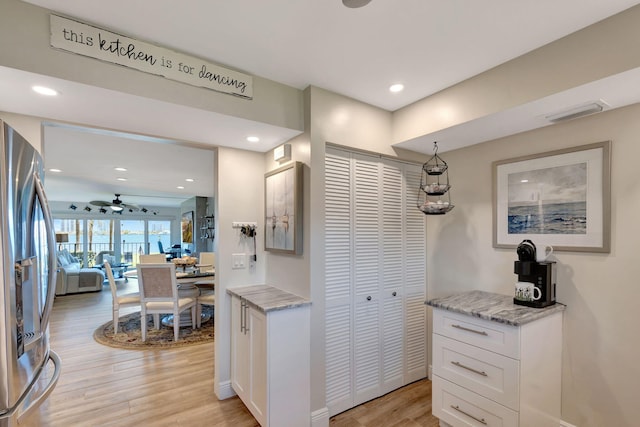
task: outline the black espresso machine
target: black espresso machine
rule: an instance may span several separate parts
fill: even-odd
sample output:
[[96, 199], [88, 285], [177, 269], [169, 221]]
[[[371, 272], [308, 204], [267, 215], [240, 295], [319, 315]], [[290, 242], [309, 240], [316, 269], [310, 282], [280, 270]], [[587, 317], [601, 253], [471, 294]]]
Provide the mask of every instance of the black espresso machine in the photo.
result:
[[514, 262], [514, 273], [518, 275], [518, 282], [531, 282], [540, 292], [540, 298], [536, 300], [524, 301], [520, 299], [514, 298], [514, 303], [517, 304], [537, 308], [547, 307], [556, 303], [556, 263], [553, 261], [546, 261], [540, 262], [536, 261], [536, 248], [532, 241], [528, 240], [524, 240], [517, 248], [518, 261]]

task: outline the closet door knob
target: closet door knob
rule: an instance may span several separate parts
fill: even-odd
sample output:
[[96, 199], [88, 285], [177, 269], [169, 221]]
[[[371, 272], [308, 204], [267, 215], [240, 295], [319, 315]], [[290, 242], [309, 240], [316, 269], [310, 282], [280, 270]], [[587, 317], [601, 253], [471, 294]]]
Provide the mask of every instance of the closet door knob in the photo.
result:
[[369, 301], [373, 298], [371, 296], [367, 296], [366, 300], [367, 298], [367, 301]]
[[393, 293], [392, 291], [392, 296], [394, 296], [394, 298], [397, 294], [397, 293], [395, 290]]

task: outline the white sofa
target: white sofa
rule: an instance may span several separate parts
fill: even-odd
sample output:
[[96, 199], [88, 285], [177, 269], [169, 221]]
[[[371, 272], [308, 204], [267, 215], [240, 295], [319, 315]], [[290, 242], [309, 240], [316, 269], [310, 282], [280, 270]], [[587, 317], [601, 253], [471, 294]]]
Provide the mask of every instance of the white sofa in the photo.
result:
[[92, 268], [82, 268], [79, 260], [70, 254], [68, 250], [65, 249], [57, 252], [57, 258], [58, 264], [56, 284], [56, 295], [63, 295], [75, 293], [101, 291], [105, 278], [104, 274], [101, 270]]

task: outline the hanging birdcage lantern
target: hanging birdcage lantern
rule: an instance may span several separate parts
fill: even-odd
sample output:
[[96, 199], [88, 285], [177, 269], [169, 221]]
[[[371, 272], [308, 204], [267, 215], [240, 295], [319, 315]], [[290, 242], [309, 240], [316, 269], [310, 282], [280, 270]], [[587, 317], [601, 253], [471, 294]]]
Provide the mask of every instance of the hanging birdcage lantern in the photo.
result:
[[450, 193], [451, 186], [449, 182], [448, 169], [447, 163], [441, 158], [437, 154], [438, 149], [437, 142], [434, 142], [434, 154], [422, 167], [420, 186], [418, 196], [417, 207], [424, 213], [428, 215], [442, 215], [452, 210], [454, 206], [451, 202]]

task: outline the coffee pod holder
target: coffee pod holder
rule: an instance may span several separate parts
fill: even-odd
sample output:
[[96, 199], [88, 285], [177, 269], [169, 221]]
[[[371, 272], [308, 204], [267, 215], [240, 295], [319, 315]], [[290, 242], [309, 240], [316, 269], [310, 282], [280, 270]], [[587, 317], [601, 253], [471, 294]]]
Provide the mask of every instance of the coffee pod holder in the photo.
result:
[[420, 190], [418, 193], [417, 207], [424, 213], [428, 215], [442, 215], [452, 210], [454, 206], [451, 202], [450, 192], [451, 186], [449, 180], [447, 163], [441, 158], [437, 154], [438, 149], [437, 142], [434, 142], [434, 154], [422, 167], [420, 186]]

